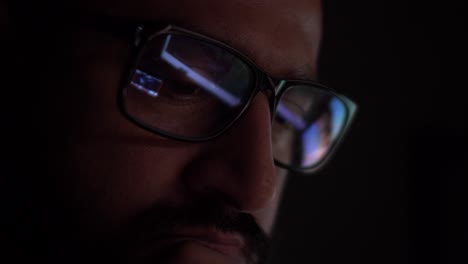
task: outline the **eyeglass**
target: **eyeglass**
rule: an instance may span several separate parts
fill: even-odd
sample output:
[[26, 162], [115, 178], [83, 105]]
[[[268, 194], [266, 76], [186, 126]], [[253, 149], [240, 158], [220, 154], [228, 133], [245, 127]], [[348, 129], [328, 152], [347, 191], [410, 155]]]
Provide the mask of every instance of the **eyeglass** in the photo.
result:
[[230, 46], [204, 35], [182, 28], [171, 25], [163, 27], [145, 23], [140, 24], [122, 23], [121, 19], [106, 20], [93, 17], [92, 21], [98, 28], [131, 41], [132, 53], [118, 95], [118, 102], [120, 110], [125, 117], [134, 124], [155, 134], [175, 140], [187, 142], [205, 142], [222, 135], [241, 117], [253, 99], [261, 91], [270, 90], [269, 105], [271, 113], [272, 146], [276, 165], [294, 172], [311, 173], [322, 167], [336, 149], [350, 125], [357, 108], [356, 104], [346, 97], [327, 87], [316, 82], [304, 80], [283, 80], [270, 76], [247, 57]]

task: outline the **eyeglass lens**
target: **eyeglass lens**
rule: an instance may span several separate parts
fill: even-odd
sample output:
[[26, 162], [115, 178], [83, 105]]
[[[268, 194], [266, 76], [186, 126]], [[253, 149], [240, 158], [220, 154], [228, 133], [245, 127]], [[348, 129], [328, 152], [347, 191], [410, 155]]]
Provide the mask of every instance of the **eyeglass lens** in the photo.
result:
[[126, 89], [125, 102], [128, 112], [135, 118], [141, 122], [175, 136], [190, 138], [200, 138], [213, 135], [220, 131], [237, 116], [247, 102], [252, 90], [254, 74], [246, 63], [236, 56], [212, 44], [184, 36], [167, 34], [165, 35], [157, 36], [148, 42], [141, 54], [130, 84]]
[[344, 101], [332, 93], [315, 87], [303, 85], [290, 86], [280, 99], [277, 108], [272, 130], [273, 146], [274, 155], [277, 161], [295, 168], [309, 168], [313, 167], [322, 161], [329, 152], [340, 136], [346, 125], [348, 118], [347, 108]]
[[[238, 56], [228, 50], [211, 43], [187, 36], [175, 34], [163, 34], [151, 38], [140, 53], [130, 84], [125, 89], [124, 103], [128, 114], [142, 124], [174, 136], [194, 139], [212, 136], [223, 129], [237, 117], [244, 107], [255, 88], [255, 73], [247, 63]], [[326, 155], [345, 127], [347, 116], [346, 104], [334, 94], [309, 85], [298, 85], [289, 87], [279, 102], [272, 128], [273, 146], [275, 158], [283, 164], [299, 168], [309, 168], [319, 163]]]

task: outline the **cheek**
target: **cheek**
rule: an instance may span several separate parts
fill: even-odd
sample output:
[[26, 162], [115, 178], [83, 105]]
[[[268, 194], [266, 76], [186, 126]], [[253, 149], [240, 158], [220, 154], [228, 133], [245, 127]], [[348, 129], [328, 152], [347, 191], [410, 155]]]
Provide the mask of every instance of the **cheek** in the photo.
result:
[[113, 144], [90, 142], [70, 142], [68, 151], [63, 154], [64, 171], [62, 171], [63, 178], [58, 180], [62, 196], [69, 206], [75, 210], [77, 215], [85, 225], [90, 224], [101, 230], [124, 221], [133, 215], [149, 207], [153, 204], [167, 199], [176, 192], [179, 185], [178, 175], [187, 161], [191, 159], [191, 154], [187, 151], [170, 150], [159, 147], [151, 147], [135, 144]]
[[47, 78], [49, 97], [49, 123], [47, 131], [49, 136], [49, 171], [62, 204], [83, 224], [101, 230], [105, 230], [119, 224], [153, 203], [163, 200], [178, 188], [178, 176], [183, 168], [195, 155], [196, 150], [181, 144], [164, 139], [136, 127], [120, 114], [117, 104], [117, 97], [121, 75], [124, 70], [128, 50], [125, 44], [117, 43], [112, 39], [90, 33], [78, 33], [67, 40], [64, 54], [72, 54], [50, 62], [49, 70], [54, 78]]

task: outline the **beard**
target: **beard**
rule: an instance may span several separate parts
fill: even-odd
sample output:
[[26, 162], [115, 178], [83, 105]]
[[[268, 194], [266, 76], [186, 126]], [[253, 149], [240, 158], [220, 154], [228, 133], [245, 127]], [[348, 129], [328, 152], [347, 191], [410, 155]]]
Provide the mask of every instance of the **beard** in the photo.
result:
[[160, 204], [153, 207], [137, 216], [117, 231], [110, 234], [102, 235], [97, 239], [91, 242], [82, 243], [85, 248], [87, 263], [92, 259], [98, 263], [162, 263], [171, 258], [176, 250], [170, 250], [176, 247], [162, 248], [153, 251], [149, 255], [141, 252], [153, 246], [179, 228], [188, 227], [198, 227], [215, 230], [222, 233], [236, 233], [242, 236], [245, 242], [242, 251], [243, 257], [248, 264], [262, 264], [266, 263], [269, 247], [269, 238], [257, 223], [252, 215], [238, 211], [217, 199], [206, 197], [178, 207]]

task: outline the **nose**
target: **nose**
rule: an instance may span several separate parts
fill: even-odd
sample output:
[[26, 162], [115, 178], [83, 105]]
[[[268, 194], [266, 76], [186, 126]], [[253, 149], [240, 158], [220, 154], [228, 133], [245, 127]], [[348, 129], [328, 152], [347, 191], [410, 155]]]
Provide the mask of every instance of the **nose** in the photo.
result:
[[212, 141], [207, 143], [197, 156], [185, 169], [183, 177], [185, 183], [192, 193], [203, 195], [215, 196], [214, 199], [223, 199], [232, 206], [236, 207], [239, 211], [251, 212], [265, 208], [272, 202], [276, 192], [276, 183], [275, 168], [272, 155], [270, 111], [267, 97], [261, 92], [252, 101], [250, 106], [243, 115], [226, 133]]

